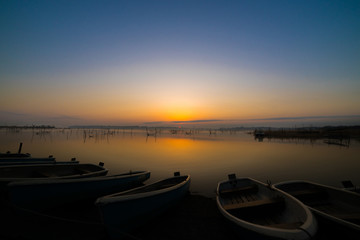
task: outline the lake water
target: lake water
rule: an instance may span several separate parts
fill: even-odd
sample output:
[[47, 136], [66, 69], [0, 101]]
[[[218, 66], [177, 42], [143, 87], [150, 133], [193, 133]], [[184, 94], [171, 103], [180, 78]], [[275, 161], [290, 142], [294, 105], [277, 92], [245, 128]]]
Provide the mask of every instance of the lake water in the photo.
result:
[[234, 173], [239, 177], [251, 177], [264, 182], [270, 180], [273, 184], [282, 181], [303, 179], [334, 186], [341, 187], [341, 180], [351, 180], [355, 185], [360, 185], [360, 142], [351, 140], [350, 147], [344, 147], [326, 144], [321, 140], [313, 142], [304, 140], [294, 141], [269, 140], [265, 139], [261, 142], [255, 140], [253, 136], [246, 132], [212, 131], [199, 130], [190, 132], [182, 131], [173, 132], [163, 129], [154, 136], [143, 130], [65, 129], [28, 130], [22, 129], [18, 130], [0, 129], [0, 152], [18, 152], [19, 142], [23, 142], [22, 153], [28, 152], [37, 157], [46, 157], [51, 154], [59, 161], [69, 160], [74, 157], [82, 163], [104, 163], [110, 174], [122, 173], [131, 170], [146, 170], [151, 171], [151, 178], [145, 183], [150, 183], [173, 175], [174, 171], [179, 171], [183, 174], [190, 174], [192, 178], [190, 192], [208, 196], [215, 196], [215, 190], [218, 182], [227, 178], [228, 173]]

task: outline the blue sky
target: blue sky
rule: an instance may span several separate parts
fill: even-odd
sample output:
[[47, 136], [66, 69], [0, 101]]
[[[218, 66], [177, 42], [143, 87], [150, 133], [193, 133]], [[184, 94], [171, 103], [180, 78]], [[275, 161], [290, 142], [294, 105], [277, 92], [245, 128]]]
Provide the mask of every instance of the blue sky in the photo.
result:
[[[0, 74], [1, 98], [0, 111], [48, 116], [68, 116], [116, 123], [171, 120], [176, 121], [204, 119], [229, 119], [314, 116], [355, 115], [360, 113], [360, 1], [0, 1]], [[262, 99], [255, 99], [248, 94], [258, 91]], [[40, 98], [41, 90], [57, 92], [53, 95], [49, 93]], [[169, 106], [161, 106], [164, 101], [172, 102]], [[311, 109], [307, 111], [305, 106], [312, 103]], [[166, 94], [175, 89], [176, 94]], [[94, 100], [87, 101], [89, 94]], [[119, 89], [120, 98], [114, 89]], [[259, 114], [253, 111], [259, 107]]]

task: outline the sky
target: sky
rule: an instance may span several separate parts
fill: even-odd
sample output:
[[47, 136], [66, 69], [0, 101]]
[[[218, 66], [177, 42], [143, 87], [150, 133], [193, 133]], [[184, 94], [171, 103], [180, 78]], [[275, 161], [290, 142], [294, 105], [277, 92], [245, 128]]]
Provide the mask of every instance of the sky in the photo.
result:
[[0, 125], [25, 124], [53, 124], [57, 125], [96, 124], [126, 125], [133, 124], [235, 122], [239, 121], [262, 120], [328, 118], [360, 118], [360, 1], [256, 1], [200, 1], [194, 0], [172, 1], [96, 1], [90, 0], [80, 1], [12, 1], [0, 0]]

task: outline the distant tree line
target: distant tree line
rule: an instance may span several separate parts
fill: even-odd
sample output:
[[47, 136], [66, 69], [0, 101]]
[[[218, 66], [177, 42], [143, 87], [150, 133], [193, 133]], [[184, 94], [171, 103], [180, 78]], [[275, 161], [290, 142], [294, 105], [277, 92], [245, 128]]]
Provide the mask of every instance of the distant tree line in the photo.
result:
[[327, 126], [323, 127], [313, 127], [291, 128], [267, 128], [269, 129], [263, 128], [258, 128], [253, 132], [254, 136], [260, 136], [263, 138], [305, 138], [309, 139], [334, 138], [342, 139], [347, 138], [360, 138], [360, 126]]

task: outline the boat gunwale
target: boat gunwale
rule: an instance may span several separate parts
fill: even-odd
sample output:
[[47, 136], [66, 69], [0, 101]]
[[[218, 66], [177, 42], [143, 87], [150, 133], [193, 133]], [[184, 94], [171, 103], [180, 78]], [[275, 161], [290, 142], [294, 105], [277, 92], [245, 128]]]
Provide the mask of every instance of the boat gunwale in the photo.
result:
[[[189, 174], [187, 175], [176, 176], [160, 180], [156, 182], [143, 186], [142, 186], [125, 191], [112, 194], [100, 197], [95, 202], [96, 205], [104, 205], [122, 201], [128, 201], [138, 199], [145, 198], [162, 194], [173, 190], [182, 188], [184, 186], [191, 181], [191, 177]], [[138, 190], [151, 185], [154, 185], [161, 182], [170, 179], [179, 178], [183, 178], [186, 176], [185, 180], [170, 187], [163, 188], [158, 190], [143, 192], [132, 194], [126, 194], [129, 192]]]

